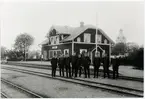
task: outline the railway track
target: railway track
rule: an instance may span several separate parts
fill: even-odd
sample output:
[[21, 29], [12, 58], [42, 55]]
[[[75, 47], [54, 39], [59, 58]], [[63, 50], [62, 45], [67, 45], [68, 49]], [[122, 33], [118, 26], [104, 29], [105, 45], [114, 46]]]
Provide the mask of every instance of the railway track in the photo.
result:
[[[12, 82], [7, 80], [3, 78], [1, 78], [1, 82], [13, 88], [13, 90], [14, 90], [19, 93], [16, 94], [22, 93], [20, 94], [24, 94], [24, 96], [32, 98], [45, 98], [45, 97], [33, 92], [34, 91], [31, 91], [17, 84], [13, 83]], [[11, 98], [3, 92], [1, 94], [3, 98]], [[19, 96], [18, 98], [20, 98]], [[12, 98], [13, 98], [13, 97], [12, 96]]]
[[70, 78], [62, 77], [58, 76], [58, 75], [54, 78], [51, 77], [51, 74], [50, 74], [39, 72], [28, 70], [15, 68], [9, 67], [2, 67], [2, 69], [6, 69], [8, 70], [20, 72], [28, 74], [35, 75], [47, 78], [59, 80], [66, 82], [74, 83], [75, 84], [79, 84], [84, 86], [88, 86], [89, 87], [103, 90], [111, 92], [118, 94], [125, 95], [131, 97], [143, 97], [143, 92], [144, 91], [135, 89], [124, 87], [113, 85], [101, 83], [90, 81], [80, 79], [74, 78]]
[[[43, 69], [47, 69], [51, 70], [51, 66], [47, 65], [44, 65], [32, 64], [19, 63], [15, 63], [11, 62], [6, 64], [8, 65], [12, 65], [25, 67], [34, 68]], [[128, 80], [134, 81], [143, 82], [143, 78], [131, 77], [125, 76], [121, 76], [120, 74], [119, 79]], [[100, 70], [100, 72], [103, 72], [103, 70]], [[58, 67], [57, 70], [58, 71], [59, 71]], [[92, 75], [94, 74], [89, 73]]]
[[10, 98], [8, 95], [1, 91], [1, 98]]

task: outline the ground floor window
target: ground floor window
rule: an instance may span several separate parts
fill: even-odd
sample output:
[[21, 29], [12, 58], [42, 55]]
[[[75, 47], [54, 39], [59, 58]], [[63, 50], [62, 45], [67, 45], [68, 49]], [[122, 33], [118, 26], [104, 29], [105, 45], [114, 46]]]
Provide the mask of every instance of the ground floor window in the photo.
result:
[[47, 60], [47, 51], [45, 49], [43, 52], [43, 59], [46, 60]]
[[69, 49], [64, 49], [64, 55], [69, 54]]
[[53, 56], [54, 57], [55, 54], [57, 57], [60, 56], [61, 50], [49, 50], [49, 58], [50, 60]]
[[81, 55], [83, 51], [86, 52], [87, 52], [87, 49], [80, 49], [80, 53]]

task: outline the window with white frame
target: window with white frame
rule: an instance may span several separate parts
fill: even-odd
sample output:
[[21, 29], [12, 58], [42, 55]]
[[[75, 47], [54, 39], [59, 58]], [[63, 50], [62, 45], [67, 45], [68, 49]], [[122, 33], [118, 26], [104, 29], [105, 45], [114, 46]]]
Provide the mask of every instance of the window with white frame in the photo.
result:
[[79, 36], [77, 39], [77, 42], [81, 42], [81, 40]]
[[59, 36], [56, 36], [56, 44], [59, 44]]
[[102, 35], [97, 35], [97, 42], [100, 43], [101, 43], [102, 39]]
[[104, 43], [105, 44], [107, 44], [107, 40], [105, 38]]
[[54, 44], [56, 44], [56, 36], [53, 37], [54, 41]]
[[51, 45], [55, 43], [54, 42], [53, 37], [50, 37], [50, 41]]
[[51, 45], [58, 44], [59, 44], [59, 36], [54, 36], [50, 37], [50, 39]]
[[64, 49], [64, 55], [69, 54], [69, 49]]
[[61, 40], [63, 40], [64, 36], [65, 35], [61, 35]]
[[83, 51], [86, 52], [87, 52], [87, 49], [80, 49], [80, 53], [81, 55]]
[[84, 42], [89, 43], [90, 43], [91, 35], [90, 33], [84, 33]]

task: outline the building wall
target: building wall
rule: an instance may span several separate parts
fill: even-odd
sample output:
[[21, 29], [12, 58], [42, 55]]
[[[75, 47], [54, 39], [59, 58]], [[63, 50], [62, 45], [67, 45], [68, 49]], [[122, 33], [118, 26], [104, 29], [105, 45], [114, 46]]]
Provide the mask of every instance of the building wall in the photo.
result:
[[[49, 51], [54, 51], [58, 50], [56, 51], [60, 50], [63, 54], [64, 52], [64, 50], [67, 49], [69, 50], [69, 55], [73, 54], [72, 53], [72, 49], [70, 48], [72, 48], [72, 44], [70, 43], [68, 44], [63, 44], [50, 46], [43, 46], [43, 50], [42, 53], [43, 51], [43, 56], [45, 56], [44, 53], [45, 55], [45, 51], [47, 51], [47, 56], [46, 54], [47, 58], [48, 59], [44, 59], [46, 60], [49, 59], [49, 55], [50, 57], [49, 53], [50, 55]], [[58, 56], [59, 56], [59, 55], [58, 54]]]
[[[84, 33], [90, 33], [91, 35], [91, 43], [95, 43], [96, 31], [95, 29], [88, 29], [82, 33], [75, 38], [75, 39], [73, 40], [77, 42], [77, 38], [80, 37], [82, 43], [83, 41], [84, 43]], [[103, 36], [102, 37], [101, 43], [104, 43], [105, 38], [107, 40], [107, 44], [109, 44], [109, 40], [103, 35], [102, 34], [98, 29], [98, 34]]]

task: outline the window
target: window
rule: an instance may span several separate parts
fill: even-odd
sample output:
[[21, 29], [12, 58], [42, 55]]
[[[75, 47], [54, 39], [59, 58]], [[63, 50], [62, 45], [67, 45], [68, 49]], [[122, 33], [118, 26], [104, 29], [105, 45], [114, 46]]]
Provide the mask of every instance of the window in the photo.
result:
[[62, 34], [61, 36], [61, 40], [63, 40], [64, 36]]
[[80, 53], [81, 55], [83, 51], [87, 52], [87, 49], [80, 49]]
[[69, 49], [64, 49], [64, 55], [69, 54]]
[[58, 58], [59, 54], [60, 56], [61, 50], [49, 50], [49, 58], [50, 60], [53, 56], [54, 58], [54, 55], [57, 55]]
[[80, 37], [78, 37], [77, 40], [77, 42], [81, 42]]
[[59, 36], [56, 36], [56, 44], [59, 44]]
[[103, 36], [99, 35], [97, 37], [97, 42], [100, 43], [101, 43], [102, 39], [102, 37]]
[[107, 40], [105, 38], [104, 43], [107, 44]]
[[59, 44], [59, 36], [52, 36], [51, 38], [50, 36], [50, 41], [51, 45], [58, 44]]
[[51, 45], [55, 43], [54, 42], [53, 37], [50, 37], [50, 41]]
[[91, 34], [87, 33], [84, 33], [84, 42], [89, 43], [90, 43], [90, 40]]
[[44, 50], [43, 53], [43, 59], [46, 60], [47, 60], [47, 51]]
[[53, 39], [54, 39], [54, 43], [52, 44], [56, 44], [56, 36], [54, 36]]

